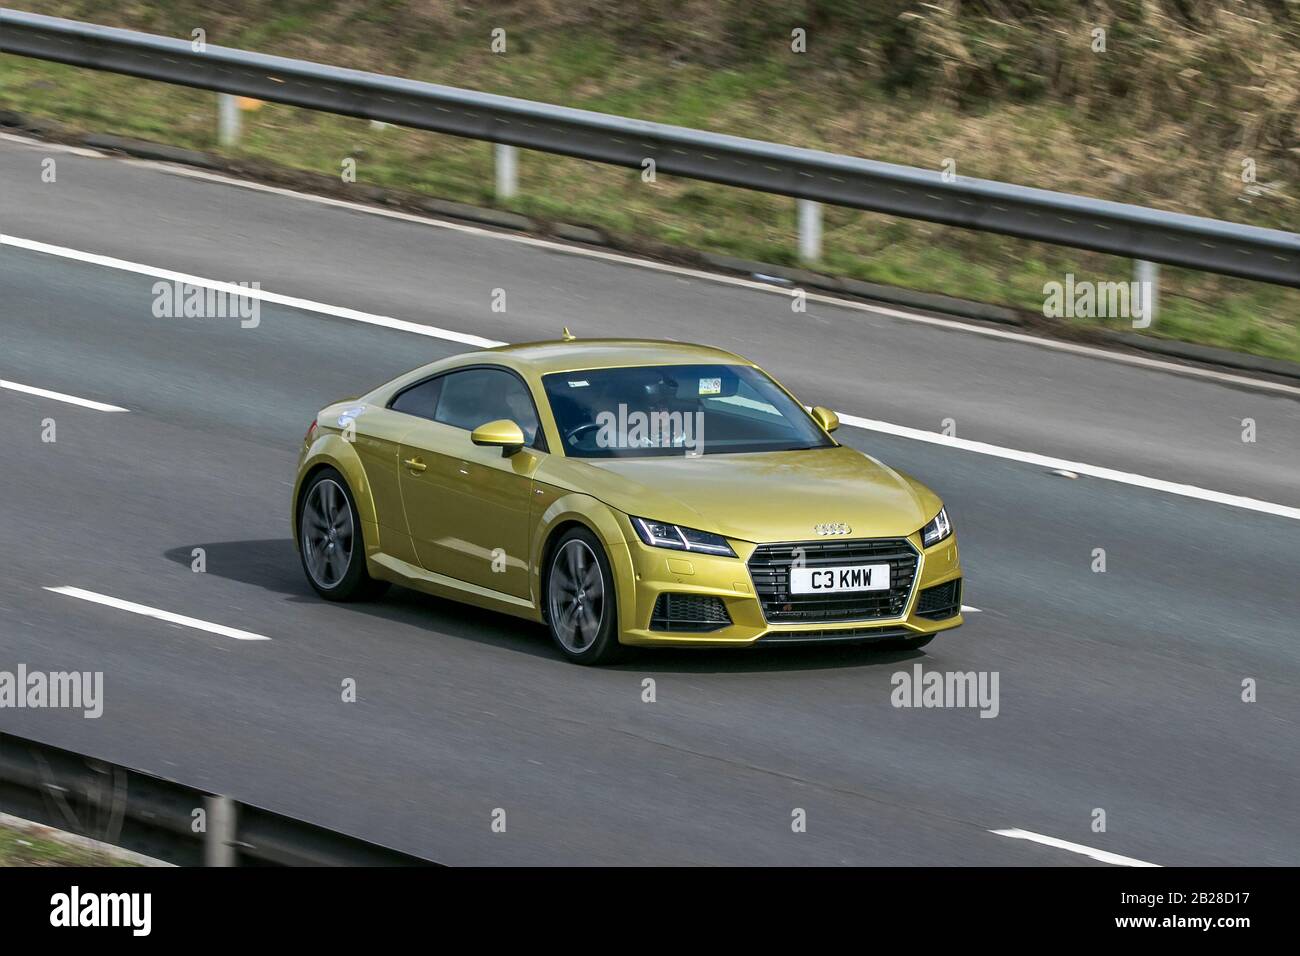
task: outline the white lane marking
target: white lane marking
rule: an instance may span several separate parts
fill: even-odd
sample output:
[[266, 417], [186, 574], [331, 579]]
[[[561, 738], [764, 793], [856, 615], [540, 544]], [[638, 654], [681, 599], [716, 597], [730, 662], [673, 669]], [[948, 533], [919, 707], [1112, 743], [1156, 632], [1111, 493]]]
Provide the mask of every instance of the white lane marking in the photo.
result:
[[[950, 330], [986, 336], [1093, 358], [1261, 390], [1300, 396], [1300, 387], [1178, 363], [950, 319], [945, 319], [861, 302], [823, 293], [810, 292], [797, 286], [775, 286], [770, 283], [675, 265], [528, 235], [423, 216], [244, 180], [177, 164], [134, 158], [120, 161], [133, 166], [347, 210], [585, 257], [765, 292], [791, 296], [802, 294], [808, 300]], [[48, 144], [10, 135], [5, 138], [42, 148]]]
[[961, 605], [961, 613], [980, 613], [982, 610], [971, 606]]
[[262, 635], [173, 613], [70, 586], [44, 587], [45, 590], [157, 619], [166, 622], [196, 629], [244, 641], [265, 641], [271, 639]]
[[973, 452], [994, 457], [1051, 468], [1063, 468], [1082, 475], [1282, 517], [1300, 520], [1300, 508], [1275, 503], [1092, 465], [950, 436], [886, 422], [840, 414], [840, 423], [863, 429]]
[[[849, 426], [960, 449], [999, 458], [1038, 465], [1050, 469], [1065, 469], [1083, 475], [1283, 517], [1300, 520], [1300, 508], [1215, 491], [1198, 487], [950, 436], [886, 422], [845, 414], [839, 416], [841, 423]], [[72, 249], [0, 234], [0, 244], [135, 273], [154, 276], [285, 305], [299, 309], [485, 348], [500, 346], [507, 343], [388, 317], [277, 294]]]
[[1163, 865], [1148, 862], [1062, 840], [1030, 831], [1013, 828], [987, 831], [995, 834], [1014, 839], [1025, 840], [1080, 854], [1108, 864], [1133, 867], [1153, 867], [1158, 868]]
[[88, 158], [106, 158], [106, 154], [94, 149], [44, 141], [9, 133], [0, 133], [0, 140], [22, 144], [42, 149], [47, 152], [60, 152]]
[[1228, 384], [1300, 396], [1300, 387], [1188, 365], [951, 319], [940, 318], [856, 301], [829, 294], [807, 291], [795, 285], [785, 287], [751, 279], [700, 270], [513, 232], [449, 221], [256, 183], [184, 166], [140, 159], [128, 159], [127, 164], [187, 177], [378, 216], [615, 263], [786, 296], [803, 294], [807, 300], [955, 331], [961, 331], [1079, 355]]
[[4, 380], [0, 380], [0, 388], [6, 389], [66, 403], [106, 412], [127, 412], [126, 408], [81, 398], [64, 393], [57, 392]]
[[483, 348], [489, 348], [506, 343], [399, 319], [246, 287], [231, 283], [210, 279], [68, 248], [0, 234], [0, 244], [127, 272], [149, 276], [285, 306]]

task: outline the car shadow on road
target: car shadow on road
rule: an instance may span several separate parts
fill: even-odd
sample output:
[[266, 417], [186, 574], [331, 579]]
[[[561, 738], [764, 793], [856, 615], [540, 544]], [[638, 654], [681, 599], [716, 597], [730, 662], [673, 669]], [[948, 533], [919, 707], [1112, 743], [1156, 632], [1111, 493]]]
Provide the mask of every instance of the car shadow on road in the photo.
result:
[[194, 548], [204, 549], [205, 573], [266, 590], [290, 602], [327, 607], [341, 615], [355, 615], [415, 627], [444, 637], [448, 636], [511, 650], [550, 660], [561, 659], [541, 626], [394, 585], [379, 600], [329, 603], [316, 594], [306, 579], [292, 538], [246, 540], [189, 544], [164, 551], [166, 559], [192, 568]]
[[732, 649], [664, 649], [638, 648], [613, 668], [652, 675], [663, 673], [697, 674], [795, 671], [882, 667], [908, 661], [925, 659], [924, 651], [874, 648], [868, 643], [863, 644]]
[[[631, 649], [624, 659], [608, 669], [645, 673], [740, 673], [882, 666], [923, 658], [923, 651], [878, 649], [865, 644], [807, 647], [728, 649]], [[394, 585], [381, 599], [367, 602], [332, 604], [342, 614], [355, 614], [417, 627], [437, 634], [482, 643], [551, 660], [563, 659], [542, 626]], [[292, 538], [273, 538], [183, 545], [163, 552], [166, 559], [192, 568], [195, 548], [204, 549], [205, 573], [264, 589], [295, 603], [325, 604], [306, 581]]]

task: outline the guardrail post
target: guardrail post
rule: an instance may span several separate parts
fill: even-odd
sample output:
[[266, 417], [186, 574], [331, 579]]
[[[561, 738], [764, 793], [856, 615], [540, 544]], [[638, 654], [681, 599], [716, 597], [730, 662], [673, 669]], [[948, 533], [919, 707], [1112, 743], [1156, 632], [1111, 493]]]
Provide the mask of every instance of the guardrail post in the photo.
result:
[[510, 199], [516, 197], [518, 184], [517, 179], [517, 157], [518, 151], [516, 147], [509, 145], [498, 143], [494, 145], [495, 171], [495, 194], [497, 199]]
[[1145, 328], [1151, 325], [1157, 314], [1159, 295], [1159, 264], [1143, 260], [1134, 260], [1134, 278], [1143, 301], [1144, 307], [1140, 320], [1134, 322], [1134, 327]]
[[822, 235], [822, 206], [820, 202], [798, 198], [799, 258], [805, 262], [816, 262], [821, 258]]
[[231, 867], [235, 865], [236, 821], [236, 805], [230, 798], [221, 796], [209, 796], [204, 798], [206, 813], [206, 827], [204, 847], [204, 865], [211, 867]]
[[218, 135], [219, 145], [228, 147], [236, 145], [239, 141], [241, 130], [241, 113], [237, 96], [226, 93], [218, 93]]

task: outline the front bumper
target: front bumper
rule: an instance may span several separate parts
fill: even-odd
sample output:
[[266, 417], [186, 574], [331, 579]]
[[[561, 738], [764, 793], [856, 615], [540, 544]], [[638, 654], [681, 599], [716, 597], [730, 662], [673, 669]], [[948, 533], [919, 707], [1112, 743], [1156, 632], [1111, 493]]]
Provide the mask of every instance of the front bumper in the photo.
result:
[[[736, 647], [777, 645], [854, 643], [924, 636], [960, 626], [964, 620], [960, 612], [960, 562], [956, 535], [928, 549], [922, 549], [919, 532], [906, 537], [919, 556], [900, 614], [887, 617], [796, 623], [767, 620], [748, 565], [757, 545], [732, 540], [735, 558], [649, 547], [643, 544], [628, 525], [624, 548], [612, 555], [620, 585], [620, 641], [626, 645], [649, 646]], [[706, 630], [665, 629], [663, 595], [716, 599], [724, 607], [731, 623]], [[931, 592], [923, 605], [922, 592], [958, 581], [952, 590]], [[947, 610], [942, 603], [946, 595], [957, 612], [945, 617]], [[679, 606], [702, 606], [700, 602], [680, 601]]]

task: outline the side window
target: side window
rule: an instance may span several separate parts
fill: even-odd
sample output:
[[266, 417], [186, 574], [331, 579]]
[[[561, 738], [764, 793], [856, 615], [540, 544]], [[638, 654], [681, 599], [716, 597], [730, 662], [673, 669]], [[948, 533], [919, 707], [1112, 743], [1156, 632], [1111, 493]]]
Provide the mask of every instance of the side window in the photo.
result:
[[429, 419], [434, 419], [443, 378], [434, 378], [409, 387], [397, 395], [389, 407], [393, 410]]
[[523, 382], [509, 372], [488, 368], [474, 368], [444, 375], [434, 418], [438, 422], [469, 430], [491, 421], [507, 418], [519, 425], [529, 446], [538, 447], [539, 420], [532, 398]]

